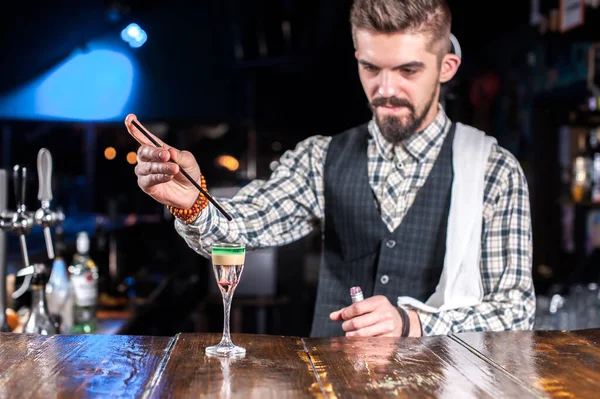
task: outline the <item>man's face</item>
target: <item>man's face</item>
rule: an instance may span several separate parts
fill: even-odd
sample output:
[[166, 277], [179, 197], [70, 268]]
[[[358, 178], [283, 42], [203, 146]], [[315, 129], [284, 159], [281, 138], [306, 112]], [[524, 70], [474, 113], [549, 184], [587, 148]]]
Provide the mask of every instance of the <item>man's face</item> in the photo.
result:
[[437, 104], [439, 96], [440, 71], [438, 55], [427, 48], [429, 37], [419, 34], [398, 33], [390, 34], [381, 34], [357, 29], [355, 40], [360, 79], [381, 132], [385, 139], [392, 144], [397, 144], [421, 130], [433, 120], [437, 113]]

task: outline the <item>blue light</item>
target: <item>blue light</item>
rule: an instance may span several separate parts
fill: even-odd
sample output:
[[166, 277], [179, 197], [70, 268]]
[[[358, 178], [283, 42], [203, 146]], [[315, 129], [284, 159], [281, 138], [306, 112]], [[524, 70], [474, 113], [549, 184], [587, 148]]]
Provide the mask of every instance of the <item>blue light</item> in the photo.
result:
[[121, 34], [121, 38], [126, 42], [133, 48], [139, 48], [145, 43], [147, 39], [147, 35], [145, 31], [141, 29], [139, 25], [134, 23], [130, 23], [126, 28], [122, 30]]
[[142, 32], [141, 28], [136, 24], [132, 24], [127, 27], [126, 31], [128, 36], [135, 40], [139, 40], [141, 38]]
[[121, 117], [132, 90], [134, 72], [132, 63], [127, 56], [121, 53], [109, 50], [98, 49], [85, 53], [75, 54], [54, 70], [15, 92], [0, 99], [0, 117], [34, 119], [53, 119], [90, 121], [116, 119]]

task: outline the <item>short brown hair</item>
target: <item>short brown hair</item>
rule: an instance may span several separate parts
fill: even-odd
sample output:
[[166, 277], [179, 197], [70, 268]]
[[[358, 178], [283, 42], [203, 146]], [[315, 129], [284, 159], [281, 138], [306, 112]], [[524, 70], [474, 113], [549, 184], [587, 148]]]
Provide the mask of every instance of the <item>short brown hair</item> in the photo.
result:
[[[356, 48], [355, 31], [361, 29], [377, 33], [389, 34], [401, 32], [428, 34], [432, 39], [429, 43], [429, 48], [444, 53], [449, 52], [451, 47], [449, 39], [451, 24], [451, 15], [450, 10], [445, 0], [354, 0], [351, 12], [350, 20], [352, 27], [352, 37]], [[439, 43], [443, 44], [439, 50], [434, 47]]]

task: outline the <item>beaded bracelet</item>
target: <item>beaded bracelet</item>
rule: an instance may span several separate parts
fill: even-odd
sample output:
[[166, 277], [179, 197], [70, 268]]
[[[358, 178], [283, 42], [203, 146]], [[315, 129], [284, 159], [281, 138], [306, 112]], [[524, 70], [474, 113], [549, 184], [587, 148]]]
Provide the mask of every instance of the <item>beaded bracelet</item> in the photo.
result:
[[[187, 209], [183, 209], [167, 205], [167, 208], [171, 214], [186, 224], [194, 222], [202, 210], [208, 206], [209, 202], [207, 198], [203, 194], [199, 193], [199, 194], [193, 205]], [[206, 191], [207, 191], [205, 178], [201, 174], [201, 187]]]

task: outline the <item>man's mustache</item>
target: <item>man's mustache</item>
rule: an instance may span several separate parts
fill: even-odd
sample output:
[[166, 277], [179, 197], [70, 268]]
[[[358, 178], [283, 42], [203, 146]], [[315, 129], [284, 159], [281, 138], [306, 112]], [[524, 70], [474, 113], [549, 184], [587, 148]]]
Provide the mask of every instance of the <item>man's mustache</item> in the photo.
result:
[[409, 108], [414, 113], [414, 108], [412, 104], [408, 100], [396, 97], [379, 97], [374, 99], [373, 99], [371, 103], [372, 107], [388, 106], [401, 107], [405, 107]]

